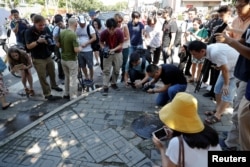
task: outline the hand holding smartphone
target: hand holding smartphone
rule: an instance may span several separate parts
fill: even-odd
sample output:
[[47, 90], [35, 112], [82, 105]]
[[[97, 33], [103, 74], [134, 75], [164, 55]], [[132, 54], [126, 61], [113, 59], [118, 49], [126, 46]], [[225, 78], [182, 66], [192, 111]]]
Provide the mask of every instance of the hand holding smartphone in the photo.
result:
[[161, 128], [157, 130], [152, 133], [152, 134], [158, 138], [158, 139], [162, 141], [162, 140], [166, 140], [168, 138], [168, 134], [166, 132], [164, 128]]

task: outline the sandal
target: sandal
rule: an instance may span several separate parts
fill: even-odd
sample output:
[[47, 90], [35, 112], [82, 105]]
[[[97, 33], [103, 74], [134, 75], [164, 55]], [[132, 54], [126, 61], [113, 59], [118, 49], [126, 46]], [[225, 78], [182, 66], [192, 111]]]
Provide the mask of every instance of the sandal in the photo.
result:
[[216, 112], [216, 110], [212, 110], [214, 111], [206, 111], [203, 113], [207, 116], [211, 116], [215, 114]]
[[34, 90], [32, 88], [29, 92], [30, 97], [31, 96], [34, 96], [35, 94]]
[[221, 121], [221, 120], [217, 118], [217, 117], [213, 115], [214, 116], [209, 117], [205, 119], [205, 122], [209, 124], [213, 124]]

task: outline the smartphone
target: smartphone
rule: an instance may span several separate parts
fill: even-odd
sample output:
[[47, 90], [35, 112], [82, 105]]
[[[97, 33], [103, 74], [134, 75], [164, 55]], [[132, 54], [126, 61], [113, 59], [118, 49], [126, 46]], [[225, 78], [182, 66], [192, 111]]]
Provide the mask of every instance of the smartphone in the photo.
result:
[[166, 132], [164, 128], [161, 128], [157, 130], [152, 133], [160, 140], [168, 139], [167, 138], [168, 134]]

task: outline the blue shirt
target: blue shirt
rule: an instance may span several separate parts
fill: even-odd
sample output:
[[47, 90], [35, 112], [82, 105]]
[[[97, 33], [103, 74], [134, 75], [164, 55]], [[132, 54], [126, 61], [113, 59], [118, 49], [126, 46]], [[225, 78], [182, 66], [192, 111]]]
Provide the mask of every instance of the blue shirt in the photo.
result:
[[140, 22], [137, 23], [139, 24], [133, 25], [132, 21], [131, 20], [128, 24], [128, 27], [130, 35], [130, 42], [132, 46], [136, 46], [141, 45], [143, 44], [142, 35], [142, 30], [144, 29], [144, 25]]
[[[240, 80], [247, 82], [249, 81], [250, 77], [250, 60], [249, 60], [241, 55], [240, 55], [238, 59], [236, 64], [234, 73], [235, 77], [239, 79]], [[250, 47], [250, 25], [243, 34], [241, 38], [245, 40], [245, 46]]]
[[[29, 24], [27, 20], [25, 19], [21, 19], [17, 22], [19, 23], [18, 28], [18, 30], [16, 34], [16, 42], [23, 43], [24, 39], [23, 39], [25, 35], [25, 30], [29, 28], [28, 26]], [[17, 23], [16, 24], [13, 20], [10, 24], [11, 29], [14, 29]]]

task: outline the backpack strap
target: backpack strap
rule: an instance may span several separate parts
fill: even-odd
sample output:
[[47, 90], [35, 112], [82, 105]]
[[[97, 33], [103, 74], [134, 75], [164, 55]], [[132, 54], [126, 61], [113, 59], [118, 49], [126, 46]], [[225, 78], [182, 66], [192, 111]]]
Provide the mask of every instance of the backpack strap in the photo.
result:
[[88, 24], [87, 27], [87, 33], [89, 37], [89, 40], [91, 38], [90, 31], [90, 24]]
[[144, 57], [142, 57], [141, 70], [142, 73], [145, 69], [146, 63], [146, 58]]

